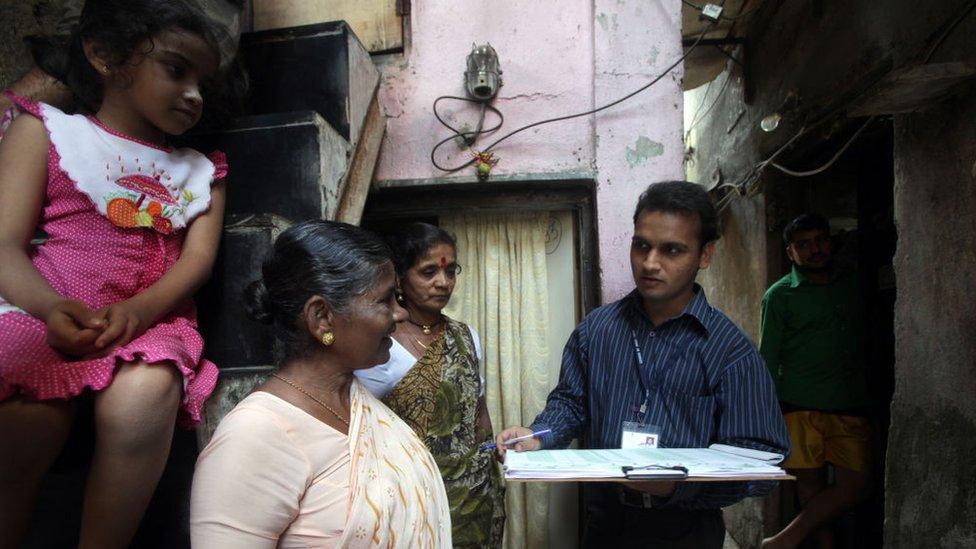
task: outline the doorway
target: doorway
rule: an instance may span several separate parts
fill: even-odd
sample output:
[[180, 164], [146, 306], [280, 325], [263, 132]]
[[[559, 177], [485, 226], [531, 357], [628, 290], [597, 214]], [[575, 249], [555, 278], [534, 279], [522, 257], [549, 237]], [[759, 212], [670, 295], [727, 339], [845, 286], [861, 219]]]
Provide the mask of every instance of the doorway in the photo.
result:
[[[404, 222], [421, 221], [441, 226], [458, 238], [458, 260], [463, 268], [446, 314], [475, 327], [482, 339], [487, 402], [495, 431], [512, 424], [528, 425], [545, 404], [545, 398], [558, 381], [563, 346], [581, 317], [596, 305], [597, 289], [592, 203], [592, 182], [577, 181], [555, 184], [465, 185], [383, 190], [370, 195], [361, 225], [382, 235], [392, 233]], [[551, 487], [540, 485], [524, 487], [508, 485], [506, 547], [542, 541], [551, 547], [577, 547], [579, 530], [579, 500], [575, 485], [561, 484]]]
[[[888, 118], [874, 121], [830, 169], [811, 177], [795, 178], [780, 174], [769, 176], [767, 183], [767, 212], [769, 224], [770, 284], [789, 272], [791, 267], [781, 234], [786, 224], [796, 216], [808, 212], [820, 213], [830, 221], [835, 261], [857, 266], [860, 277], [865, 312], [864, 341], [865, 371], [871, 405], [864, 411], [873, 426], [872, 466], [873, 481], [870, 496], [835, 522], [835, 542], [838, 549], [882, 547], [884, 512], [884, 475], [891, 402], [894, 386], [894, 308], [896, 292], [893, 264], [897, 235], [894, 219], [894, 165], [892, 120]], [[790, 166], [801, 169], [823, 165], [849, 137], [849, 133], [820, 143], [791, 159]], [[795, 491], [784, 486], [779, 524], [766, 524], [767, 536], [786, 525], [796, 514]]]

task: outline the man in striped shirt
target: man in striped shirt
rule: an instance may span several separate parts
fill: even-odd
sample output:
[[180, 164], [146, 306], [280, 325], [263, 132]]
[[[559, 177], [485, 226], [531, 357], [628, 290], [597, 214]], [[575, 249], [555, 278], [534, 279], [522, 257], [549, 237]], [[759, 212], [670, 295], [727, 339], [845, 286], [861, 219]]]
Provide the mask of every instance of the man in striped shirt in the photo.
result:
[[[499, 454], [504, 455], [504, 440], [551, 428], [551, 434], [520, 442], [512, 448], [517, 451], [566, 447], [575, 438], [586, 448], [620, 448], [624, 421], [657, 427], [660, 447], [704, 447], [718, 443], [788, 454], [789, 440], [769, 373], [751, 341], [722, 313], [709, 305], [695, 279], [698, 271], [709, 266], [718, 234], [716, 211], [704, 188], [689, 182], [675, 181], [651, 184], [637, 203], [630, 254], [636, 289], [622, 299], [594, 310], [577, 326], [565, 347], [559, 382], [530, 428], [512, 426], [497, 435]], [[657, 547], [722, 548], [725, 531], [720, 509], [744, 498], [765, 495], [774, 485], [769, 481], [743, 482], [660, 482], [584, 485], [586, 517], [583, 547]]]

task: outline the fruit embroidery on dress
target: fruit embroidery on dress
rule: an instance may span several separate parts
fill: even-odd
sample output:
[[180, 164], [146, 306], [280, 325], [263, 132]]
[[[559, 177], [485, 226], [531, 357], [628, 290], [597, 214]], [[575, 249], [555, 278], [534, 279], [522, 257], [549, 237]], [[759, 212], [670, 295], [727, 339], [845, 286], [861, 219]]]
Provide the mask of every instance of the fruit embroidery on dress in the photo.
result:
[[[172, 179], [164, 170], [157, 170], [154, 162], [149, 175], [143, 173], [138, 159], [135, 160], [137, 172], [126, 174], [124, 164], [119, 156], [119, 177], [114, 179], [114, 183], [119, 189], [107, 195], [106, 217], [117, 226], [125, 228], [142, 227], [151, 228], [162, 234], [170, 234], [173, 230], [172, 216], [183, 214], [186, 203], [192, 200], [192, 194], [185, 189], [179, 190], [180, 201], [173, 197], [170, 190], [162, 183], [164, 179], [168, 181]], [[112, 182], [112, 176], [107, 173], [105, 179]], [[106, 171], [110, 171], [110, 165], [106, 164]]]

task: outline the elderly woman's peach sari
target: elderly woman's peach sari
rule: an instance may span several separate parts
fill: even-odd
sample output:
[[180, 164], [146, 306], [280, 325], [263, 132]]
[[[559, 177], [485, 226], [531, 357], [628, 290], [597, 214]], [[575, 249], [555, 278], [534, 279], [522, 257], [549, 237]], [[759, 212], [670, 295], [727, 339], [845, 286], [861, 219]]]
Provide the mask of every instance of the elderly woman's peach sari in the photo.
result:
[[404, 422], [356, 381], [352, 385], [350, 444], [350, 501], [345, 530], [337, 547], [451, 548], [450, 508], [439, 470], [426, 446]]

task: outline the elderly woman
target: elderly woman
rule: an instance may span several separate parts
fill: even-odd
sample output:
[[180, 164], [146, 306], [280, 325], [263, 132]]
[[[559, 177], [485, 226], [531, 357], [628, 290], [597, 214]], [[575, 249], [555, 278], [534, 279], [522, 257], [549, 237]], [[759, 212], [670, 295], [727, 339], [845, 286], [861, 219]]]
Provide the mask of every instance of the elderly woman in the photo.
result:
[[492, 453], [479, 451], [481, 445], [492, 441], [492, 429], [485, 402], [483, 381], [480, 375], [480, 351], [477, 333], [463, 323], [447, 317], [441, 312], [450, 300], [460, 268], [456, 260], [456, 243], [452, 236], [438, 227], [423, 223], [413, 223], [400, 228], [390, 240], [398, 277], [397, 298], [408, 314], [397, 324], [389, 361], [372, 369], [356, 371], [356, 375], [373, 394], [379, 397], [413, 429], [434, 455], [446, 488], [450, 504], [454, 547], [501, 547], [505, 519], [503, 489]]
[[406, 315], [394, 299], [395, 272], [386, 246], [371, 233], [349, 225], [325, 221], [310, 221], [293, 226], [280, 235], [263, 266], [263, 278], [247, 288], [252, 317], [273, 325], [284, 358], [276, 372], [225, 416], [197, 463], [191, 498], [191, 535], [194, 548], [349, 547], [447, 547], [451, 545], [450, 517], [445, 489], [432, 456], [415, 432], [357, 382], [353, 372], [389, 361], [395, 323]]

